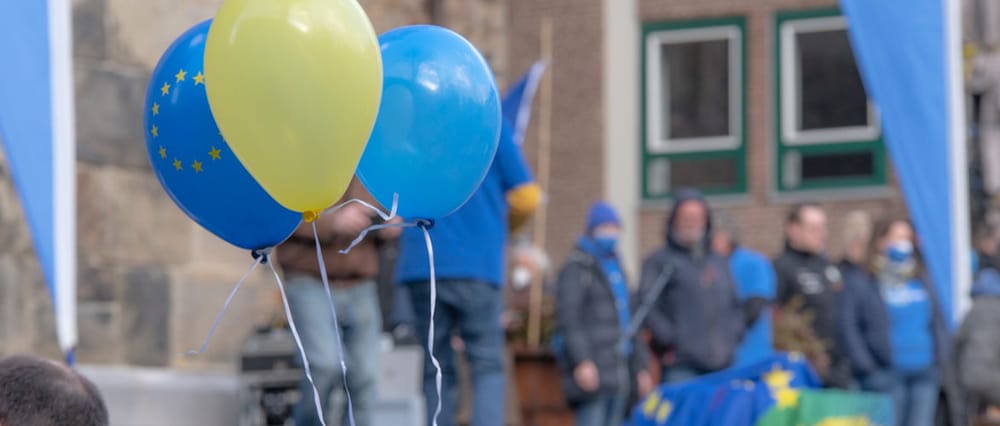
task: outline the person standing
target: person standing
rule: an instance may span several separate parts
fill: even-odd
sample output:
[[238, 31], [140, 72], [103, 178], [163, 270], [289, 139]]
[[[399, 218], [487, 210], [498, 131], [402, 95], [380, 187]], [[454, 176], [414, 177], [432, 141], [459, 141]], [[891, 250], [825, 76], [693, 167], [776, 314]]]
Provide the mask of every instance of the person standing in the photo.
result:
[[577, 426], [595, 426], [622, 424], [634, 377], [640, 396], [651, 391], [652, 381], [646, 367], [648, 361], [647, 348], [638, 335], [626, 336], [632, 316], [628, 282], [620, 263], [616, 248], [622, 225], [618, 215], [612, 206], [599, 201], [590, 208], [586, 231], [579, 239], [561, 269], [556, 287], [556, 328], [562, 342], [557, 354], [563, 379], [563, 388], [569, 404], [574, 410]]
[[[364, 206], [351, 203], [310, 223], [303, 223], [288, 240], [277, 248], [275, 256], [286, 277], [288, 301], [292, 316], [298, 327], [304, 351], [321, 401], [327, 401], [333, 392], [343, 387], [340, 353], [336, 337], [338, 332], [342, 336], [344, 360], [347, 366], [347, 381], [352, 400], [355, 422], [359, 426], [373, 425], [373, 410], [376, 399], [377, 364], [382, 328], [376, 279], [379, 273], [377, 245], [379, 241], [396, 238], [399, 229], [382, 229], [345, 254], [338, 251], [347, 246], [378, 217]], [[296, 425], [301, 426], [321, 424], [312, 398], [313, 386], [304, 377], [300, 386], [302, 399], [294, 409]], [[313, 223], [317, 231], [340, 329], [336, 331], [317, 257]], [[374, 203], [359, 180], [354, 178], [340, 203], [357, 197]], [[340, 424], [349, 425], [348, 410], [345, 406]]]
[[[436, 221], [429, 232], [434, 244], [437, 291], [433, 352], [442, 369], [441, 414], [437, 421], [440, 426], [454, 426], [457, 421], [457, 376], [451, 339], [455, 329], [463, 342], [472, 374], [472, 426], [500, 426], [504, 424], [505, 391], [504, 358], [505, 338], [501, 322], [503, 295], [501, 290], [505, 265], [505, 248], [509, 231], [524, 223], [540, 202], [541, 192], [531, 175], [519, 147], [514, 144], [509, 127], [504, 125], [495, 159], [480, 188], [463, 207], [449, 216]], [[410, 228], [403, 231], [397, 265], [397, 280], [408, 288], [417, 323], [415, 328], [425, 351], [424, 368], [424, 391], [429, 425], [436, 411], [439, 397], [435, 384], [436, 369], [427, 353], [430, 322], [430, 268], [424, 236], [420, 229]]]
[[736, 352], [734, 366], [749, 365], [768, 358], [774, 354], [771, 314], [776, 291], [776, 277], [770, 260], [762, 254], [753, 251], [741, 245], [739, 228], [731, 216], [720, 211], [713, 222], [716, 226], [712, 234], [712, 248], [714, 252], [729, 260], [729, 266], [737, 288], [737, 294], [743, 306], [747, 331]]
[[[736, 348], [743, 336], [745, 320], [731, 275], [727, 261], [710, 250], [711, 223], [708, 204], [700, 192], [691, 188], [677, 191], [674, 197], [674, 207], [666, 222], [667, 234], [664, 246], [649, 256], [643, 263], [640, 285], [641, 300], [653, 304], [644, 323], [652, 335], [651, 343], [654, 350], [662, 353], [663, 381], [669, 383], [684, 381], [729, 367], [733, 361]], [[667, 282], [658, 295], [651, 294], [661, 283], [661, 279]]]
[[841, 271], [824, 256], [828, 235], [826, 214], [819, 204], [804, 203], [792, 207], [785, 223], [786, 244], [783, 253], [774, 260], [774, 268], [777, 275], [777, 300], [782, 309], [805, 318], [813, 318], [808, 328], [823, 346], [823, 361], [812, 360], [826, 387], [849, 389], [853, 384], [849, 363], [839, 347], [839, 334], [837, 321], [839, 297], [844, 287]]
[[846, 285], [840, 317], [843, 347], [862, 390], [890, 394], [894, 402], [898, 426], [932, 426], [934, 422], [941, 381], [941, 367], [945, 365], [948, 354], [947, 327], [917, 248], [914, 230], [907, 220], [895, 219], [879, 222], [873, 229], [870, 251], [873, 255], [866, 270], [853, 271], [845, 277]]

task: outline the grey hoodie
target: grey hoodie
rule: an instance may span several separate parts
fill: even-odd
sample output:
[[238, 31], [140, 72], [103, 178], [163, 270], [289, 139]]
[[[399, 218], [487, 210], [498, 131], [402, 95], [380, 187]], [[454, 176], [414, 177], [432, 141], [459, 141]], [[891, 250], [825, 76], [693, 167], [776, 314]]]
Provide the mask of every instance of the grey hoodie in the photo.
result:
[[737, 296], [727, 261], [709, 250], [708, 245], [711, 224], [710, 220], [703, 245], [692, 248], [681, 247], [670, 235], [678, 206], [689, 201], [708, 205], [698, 191], [678, 191], [675, 197], [675, 204], [667, 222], [667, 240], [665, 246], [649, 256], [644, 262], [640, 282], [640, 297], [646, 298], [669, 264], [672, 271], [668, 283], [654, 304], [645, 324], [652, 334], [653, 348], [674, 352], [676, 365], [707, 372], [723, 369], [731, 364], [735, 350], [741, 339], [745, 327], [742, 309]]
[[956, 355], [955, 364], [958, 369], [959, 380], [964, 390], [972, 400], [991, 405], [1000, 405], [1000, 272], [993, 269], [985, 269], [979, 273], [973, 287], [972, 296], [974, 300], [973, 305], [963, 321], [957, 336], [955, 345]]

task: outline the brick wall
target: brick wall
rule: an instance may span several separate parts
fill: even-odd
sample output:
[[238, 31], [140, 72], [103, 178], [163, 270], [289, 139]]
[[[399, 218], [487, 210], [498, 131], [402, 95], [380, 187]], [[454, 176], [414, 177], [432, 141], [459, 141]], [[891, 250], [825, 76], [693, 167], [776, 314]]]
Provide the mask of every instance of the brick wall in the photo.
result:
[[[772, 255], [781, 249], [784, 217], [791, 201], [774, 201], [774, 107], [774, 14], [778, 11], [804, 10], [835, 7], [837, 2], [829, 0], [677, 0], [671, 1], [639, 0], [640, 14], [642, 22], [697, 19], [728, 16], [744, 16], [747, 21], [747, 65], [748, 69], [747, 106], [747, 161], [749, 193], [746, 199], [728, 200], [722, 204], [733, 213], [743, 230], [746, 244], [750, 247]], [[836, 237], [840, 228], [842, 215], [854, 209], [868, 210], [876, 217], [887, 212], [905, 211], [898, 191], [892, 189], [882, 196], [871, 197], [857, 196], [867, 200], [852, 200], [851, 190], [840, 191], [833, 196], [841, 201], [832, 201], [824, 203], [830, 216], [831, 234], [831, 254], [839, 255], [841, 243]], [[662, 243], [666, 205], [655, 205], [644, 208], [639, 215], [641, 231], [640, 245], [644, 253]], [[799, 199], [823, 201], [833, 198], [820, 193], [810, 197], [803, 196]]]

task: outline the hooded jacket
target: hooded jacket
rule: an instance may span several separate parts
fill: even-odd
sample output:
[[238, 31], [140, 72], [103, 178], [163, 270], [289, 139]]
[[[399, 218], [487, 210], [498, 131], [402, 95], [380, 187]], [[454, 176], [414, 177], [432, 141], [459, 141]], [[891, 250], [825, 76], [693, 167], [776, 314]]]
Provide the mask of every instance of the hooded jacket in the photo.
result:
[[956, 338], [955, 351], [955, 364], [958, 370], [961, 386], [971, 400], [990, 405], [1000, 405], [1000, 272], [989, 267], [979, 272], [972, 290], [973, 306], [966, 316]]
[[685, 203], [693, 202], [708, 206], [701, 194], [691, 189], [676, 193], [674, 207], [666, 223], [667, 232], [665, 246], [650, 255], [643, 264], [640, 282], [640, 294], [642, 298], [653, 297], [649, 294], [657, 285], [657, 281], [667, 277], [668, 283], [655, 301], [645, 323], [652, 334], [653, 348], [670, 351], [675, 355], [675, 364], [707, 372], [723, 369], [730, 365], [745, 328], [744, 316], [729, 269], [727, 261], [709, 250], [711, 223], [710, 218], [703, 241], [693, 247], [684, 247], [673, 238], [672, 230], [678, 208]]

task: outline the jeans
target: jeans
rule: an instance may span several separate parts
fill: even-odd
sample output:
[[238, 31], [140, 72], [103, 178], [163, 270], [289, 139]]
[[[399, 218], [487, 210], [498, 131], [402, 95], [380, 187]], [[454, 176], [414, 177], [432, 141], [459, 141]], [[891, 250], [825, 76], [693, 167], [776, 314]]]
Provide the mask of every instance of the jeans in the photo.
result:
[[[376, 402], [376, 386], [381, 330], [381, 318], [376, 284], [372, 281], [345, 288], [331, 289], [337, 313], [343, 343], [348, 382], [356, 425], [369, 426], [373, 424], [372, 411]], [[325, 410], [334, 390], [343, 390], [342, 373], [338, 354], [333, 318], [322, 282], [318, 278], [306, 277], [296, 277], [289, 280], [286, 288], [292, 316], [295, 321], [317, 390]], [[320, 425], [314, 402], [312, 387], [307, 379], [303, 378], [300, 387], [302, 398], [294, 409], [295, 424], [299, 426]], [[341, 409], [340, 425], [349, 425], [347, 406]]]
[[620, 410], [625, 408], [625, 403], [623, 395], [600, 395], [594, 399], [580, 404], [574, 408], [575, 422], [575, 426], [618, 426], [623, 424], [624, 420], [624, 415]]
[[[458, 394], [457, 377], [451, 339], [452, 331], [456, 330], [463, 341], [472, 376], [473, 393], [471, 426], [500, 426], [504, 425], [505, 399], [505, 379], [503, 363], [504, 347], [504, 335], [500, 321], [503, 299], [500, 288], [486, 282], [469, 280], [443, 280], [437, 282], [437, 301], [435, 321], [434, 351], [442, 370], [443, 379], [441, 405], [442, 409], [438, 421], [439, 426], [456, 426]], [[428, 282], [408, 283], [411, 299], [416, 317], [419, 338], [426, 352], [430, 314], [430, 288]], [[429, 358], [425, 356], [423, 385], [429, 426], [436, 409], [438, 398], [435, 382], [436, 369]]]
[[915, 373], [904, 373], [892, 371], [878, 371], [862, 378], [861, 383], [862, 389], [866, 391], [884, 393], [890, 395], [895, 407], [896, 426], [933, 426], [934, 422], [940, 386], [937, 373], [932, 367], [924, 371]]

